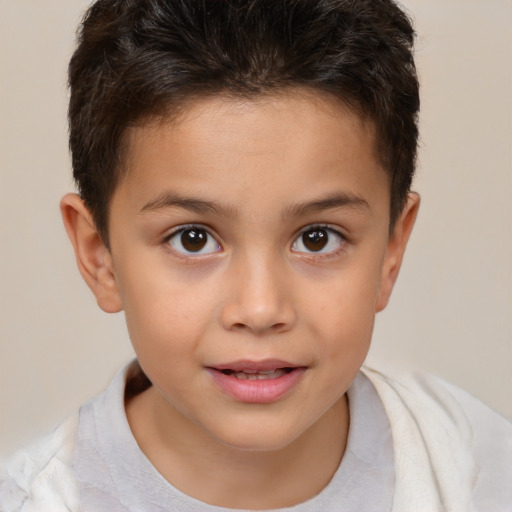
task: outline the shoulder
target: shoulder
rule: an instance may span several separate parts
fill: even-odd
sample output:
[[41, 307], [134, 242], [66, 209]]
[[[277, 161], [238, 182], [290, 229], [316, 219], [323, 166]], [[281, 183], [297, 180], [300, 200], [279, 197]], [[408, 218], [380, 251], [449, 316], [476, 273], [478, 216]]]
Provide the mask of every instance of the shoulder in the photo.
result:
[[78, 412], [63, 422], [50, 434], [24, 449], [17, 452], [7, 460], [0, 463], [0, 501], [2, 505], [1, 512], [51, 512], [77, 510], [78, 496], [77, 487], [73, 476], [72, 463], [75, 439], [79, 418]]
[[503, 511], [512, 509], [512, 426], [510, 422], [465, 391], [434, 376], [417, 373], [402, 374], [394, 376], [366, 368], [364, 372], [374, 385], [386, 411], [392, 430], [398, 485], [402, 484], [403, 496], [412, 496], [410, 489], [428, 482], [432, 492], [432, 501], [447, 510], [470, 510]]
[[392, 375], [380, 372], [373, 369], [365, 368], [364, 372], [373, 384], [377, 391], [387, 411], [391, 413], [405, 409], [422, 425], [435, 427], [442, 425], [447, 433], [457, 432], [458, 436], [462, 436], [473, 445], [477, 442], [482, 442], [485, 437], [490, 442], [495, 442], [512, 453], [512, 423], [466, 391], [436, 376], [418, 372], [402, 373], [398, 375]]
[[[79, 508], [79, 501], [81, 486], [77, 476], [77, 465], [90, 463], [91, 457], [88, 451], [86, 460], [82, 457], [84, 446], [95, 453], [95, 413], [99, 412], [103, 422], [108, 424], [114, 409], [118, 412], [123, 410], [123, 401], [125, 386], [130, 393], [135, 394], [146, 388], [149, 382], [135, 360], [119, 370], [106, 391], [93, 398], [81, 407], [80, 411], [66, 419], [49, 434], [17, 452], [7, 460], [0, 460], [0, 512], [76, 512]], [[82, 444], [78, 441], [82, 434]]]
[[459, 405], [468, 425], [469, 435], [469, 448], [476, 468], [473, 492], [474, 501], [479, 505], [478, 510], [495, 511], [512, 510], [512, 424], [502, 416], [464, 390], [437, 378], [432, 378], [434, 386], [449, 395]]

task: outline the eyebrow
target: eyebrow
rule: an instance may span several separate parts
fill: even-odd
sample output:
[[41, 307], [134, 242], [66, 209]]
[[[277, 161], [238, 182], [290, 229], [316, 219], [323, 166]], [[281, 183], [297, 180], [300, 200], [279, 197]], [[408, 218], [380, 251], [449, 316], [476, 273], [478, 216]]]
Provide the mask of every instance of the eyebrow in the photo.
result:
[[207, 213], [225, 216], [233, 216], [234, 212], [232, 208], [207, 200], [193, 197], [184, 197], [172, 192], [165, 192], [156, 198], [146, 203], [140, 211], [141, 213], [168, 208], [177, 207], [196, 213]]
[[[194, 197], [184, 197], [172, 192], [165, 192], [156, 198], [147, 202], [142, 208], [140, 213], [149, 212], [167, 208], [178, 207], [195, 213], [204, 214], [206, 213], [229, 217], [236, 216], [236, 209], [207, 200]], [[371, 210], [367, 201], [361, 197], [349, 193], [339, 192], [327, 195], [318, 199], [302, 203], [293, 204], [284, 209], [282, 216], [283, 219], [296, 216], [297, 217], [331, 209], [344, 208], [348, 208], [358, 210]]]
[[297, 216], [301, 216], [331, 209], [344, 208], [348, 208], [358, 210], [371, 210], [371, 209], [368, 203], [364, 198], [348, 193], [342, 192], [337, 192], [318, 199], [303, 203], [294, 204], [286, 208], [283, 214], [283, 218]]

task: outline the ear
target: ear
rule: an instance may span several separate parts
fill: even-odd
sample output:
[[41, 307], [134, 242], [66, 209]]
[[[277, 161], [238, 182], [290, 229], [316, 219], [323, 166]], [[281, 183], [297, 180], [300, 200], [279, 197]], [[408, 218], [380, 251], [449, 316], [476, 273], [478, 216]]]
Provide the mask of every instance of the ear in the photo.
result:
[[383, 263], [381, 274], [381, 279], [379, 293], [377, 298], [376, 311], [378, 312], [384, 309], [387, 305], [394, 285], [398, 276], [406, 247], [416, 219], [420, 203], [420, 196], [414, 192], [409, 193], [407, 203], [394, 228], [389, 238], [385, 257]]
[[69, 238], [73, 246], [78, 267], [83, 278], [95, 296], [99, 306], [104, 312], [112, 313], [122, 311], [122, 304], [117, 285], [110, 252], [97, 232], [92, 216], [80, 197], [76, 194], [67, 194], [61, 200], [60, 207], [63, 220]]

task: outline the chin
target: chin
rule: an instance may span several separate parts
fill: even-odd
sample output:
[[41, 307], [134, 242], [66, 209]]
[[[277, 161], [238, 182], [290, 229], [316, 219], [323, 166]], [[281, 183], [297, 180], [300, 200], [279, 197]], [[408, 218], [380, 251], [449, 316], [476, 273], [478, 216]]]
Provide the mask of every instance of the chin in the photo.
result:
[[232, 431], [219, 433], [215, 438], [224, 445], [235, 450], [259, 452], [275, 452], [284, 449], [296, 440], [300, 436], [300, 432], [288, 430], [281, 426], [276, 431], [268, 428], [263, 428], [259, 425], [246, 426]]

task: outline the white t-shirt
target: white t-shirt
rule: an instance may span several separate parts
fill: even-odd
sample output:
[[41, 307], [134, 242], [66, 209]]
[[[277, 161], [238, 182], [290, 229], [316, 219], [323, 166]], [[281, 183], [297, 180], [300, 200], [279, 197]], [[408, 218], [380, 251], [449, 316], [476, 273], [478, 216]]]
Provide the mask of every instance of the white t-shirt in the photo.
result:
[[[144, 510], [155, 512], [182, 511], [191, 512], [221, 512], [234, 510], [206, 504], [182, 493], [161, 476], [139, 448], [127, 422], [123, 403], [125, 382], [124, 372], [119, 372], [106, 392], [86, 404], [81, 410], [74, 464], [75, 472], [79, 483], [81, 508], [88, 512], [138, 512]], [[366, 376], [360, 372], [348, 392], [350, 415], [350, 427], [346, 450], [339, 468], [327, 486], [316, 496], [304, 503], [281, 510], [297, 512], [387, 512], [391, 510], [393, 498], [394, 476], [393, 452], [389, 423], [375, 389]]]

